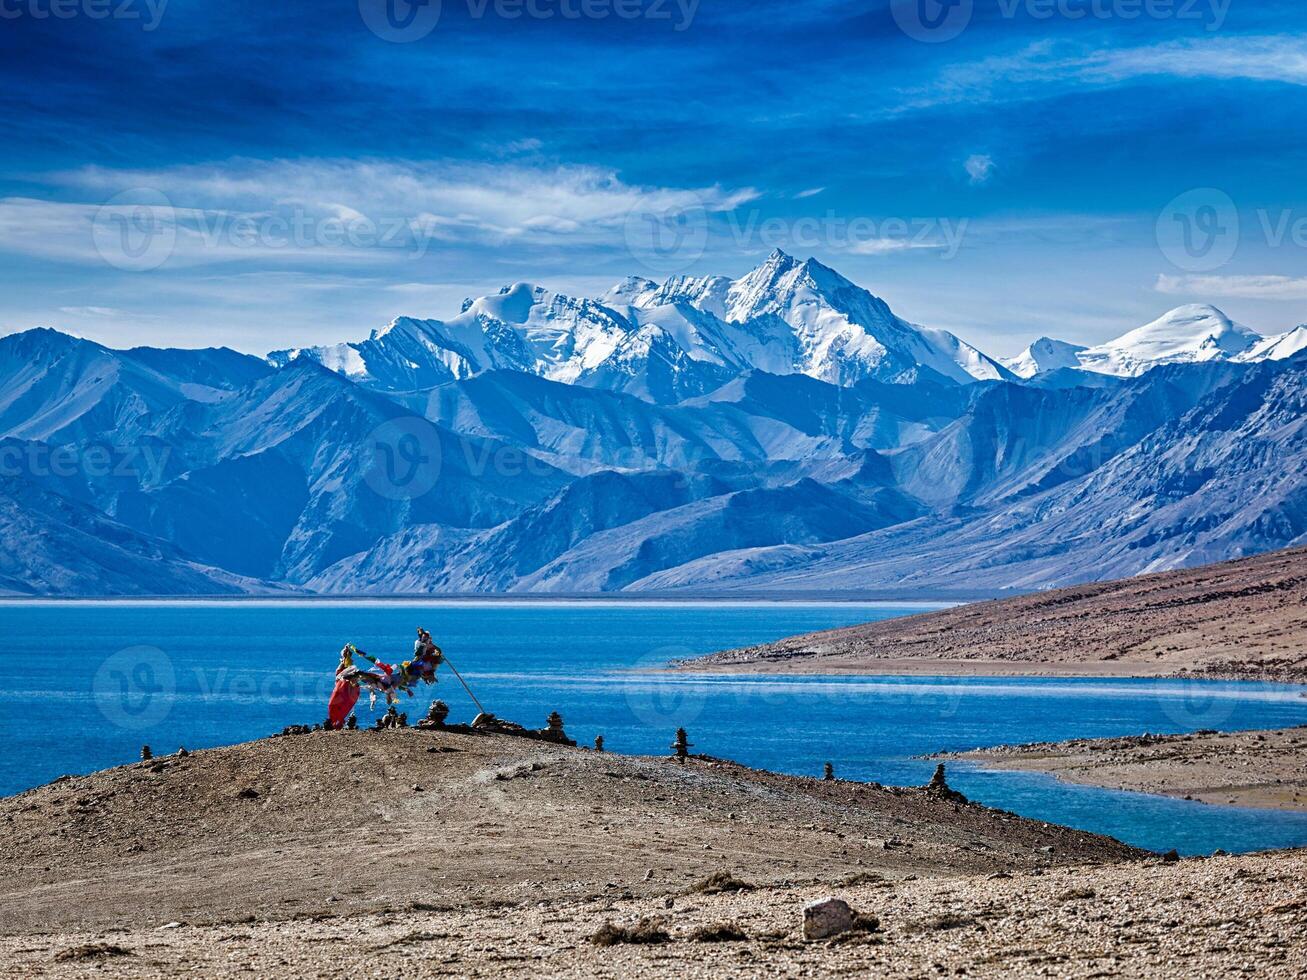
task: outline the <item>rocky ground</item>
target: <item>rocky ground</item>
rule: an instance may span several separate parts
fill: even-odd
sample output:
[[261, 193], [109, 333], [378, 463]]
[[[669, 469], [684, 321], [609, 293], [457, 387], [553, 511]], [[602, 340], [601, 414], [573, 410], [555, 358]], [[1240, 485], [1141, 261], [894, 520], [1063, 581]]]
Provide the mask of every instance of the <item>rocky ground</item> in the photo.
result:
[[1222, 564], [968, 605], [938, 612], [785, 639], [775, 643], [723, 652], [683, 664], [686, 670], [839, 674], [933, 674], [1107, 676], [1200, 676], [1307, 683], [1307, 549], [1295, 549]]
[[[507, 737], [407, 730], [300, 734], [146, 762], [50, 784], [0, 802], [0, 976], [622, 976], [887, 975], [1193, 976], [1245, 972], [1263, 976], [1302, 976], [1307, 908], [1307, 854], [1168, 862], [1107, 839], [966, 803], [944, 788], [904, 789], [776, 775], [705, 757], [686, 761], [618, 756]], [[826, 940], [803, 938], [804, 904], [833, 894], [862, 914], [855, 929]]]
[[[711, 977], [801, 976], [1140, 977], [1178, 978], [1232, 976], [1299, 978], [1307, 974], [1307, 854], [1293, 852], [1163, 863], [1160, 859], [1131, 863], [912, 880], [872, 873], [823, 885], [773, 883], [761, 888], [712, 894], [670, 889], [666, 897], [591, 896], [440, 910], [405, 902], [368, 913], [196, 924], [188, 917], [163, 923], [153, 919], [85, 932], [0, 936], [0, 977], [219, 976]], [[816, 941], [802, 938], [803, 905], [832, 894], [848, 901], [874, 928]], [[649, 940], [596, 946], [595, 937]]]
[[1285, 730], [1140, 736], [1019, 745], [941, 754], [936, 758], [963, 760], [993, 768], [1047, 772], [1069, 782], [1174, 796], [1219, 804], [1307, 811], [1307, 725]]
[[371, 912], [410, 905], [460, 909], [621, 896], [662, 897], [724, 868], [760, 884], [833, 880], [867, 869], [893, 876], [986, 873], [1131, 858], [1138, 853], [1115, 841], [956, 802], [926, 791], [788, 777], [710, 759], [672, 760], [620, 756], [511, 738], [404, 730], [300, 734], [155, 760], [62, 781], [0, 801], [0, 864], [23, 872], [0, 877], [0, 933], [112, 928], [128, 923], [206, 922]]

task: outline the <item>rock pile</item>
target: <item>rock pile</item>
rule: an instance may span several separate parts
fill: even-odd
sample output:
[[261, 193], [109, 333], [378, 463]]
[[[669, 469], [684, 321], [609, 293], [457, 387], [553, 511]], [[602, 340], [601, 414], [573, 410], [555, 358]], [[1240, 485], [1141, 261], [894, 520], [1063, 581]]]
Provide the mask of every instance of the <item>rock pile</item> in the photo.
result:
[[443, 728], [450, 711], [449, 706], [442, 700], [437, 699], [431, 703], [427, 716], [419, 725], [419, 727], [426, 727]]
[[676, 758], [682, 763], [689, 757], [689, 749], [693, 746], [688, 741], [688, 735], [685, 729], [682, 727], [677, 729], [674, 741], [671, 746]]
[[964, 804], [968, 802], [967, 798], [961, 793], [950, 788], [947, 783], [944, 763], [939, 763], [930, 782], [925, 788], [927, 792], [934, 796], [954, 802]]

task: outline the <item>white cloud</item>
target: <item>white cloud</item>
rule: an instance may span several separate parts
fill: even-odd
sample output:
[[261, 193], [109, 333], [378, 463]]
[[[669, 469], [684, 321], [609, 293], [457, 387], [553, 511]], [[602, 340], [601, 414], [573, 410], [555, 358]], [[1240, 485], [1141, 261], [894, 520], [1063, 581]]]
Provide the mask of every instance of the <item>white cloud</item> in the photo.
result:
[[824, 187], [815, 187], [798, 192], [794, 196], [794, 200], [801, 200], [811, 198], [821, 194], [827, 189]]
[[175, 239], [168, 261], [185, 264], [253, 258], [375, 261], [444, 244], [460, 246], [538, 245], [544, 247], [623, 245], [625, 224], [631, 214], [687, 211], [728, 212], [759, 196], [751, 189], [657, 187], [625, 183], [615, 171], [587, 166], [532, 166], [520, 163], [390, 162], [333, 159], [261, 161], [238, 159], [227, 162], [152, 170], [120, 170], [92, 167], [46, 175], [61, 201], [20, 198], [0, 199], [0, 249], [68, 261], [100, 261], [95, 235], [103, 230], [102, 202], [112, 199], [124, 227], [136, 203], [150, 203], [156, 231]]
[[104, 318], [119, 318], [126, 315], [123, 311], [113, 308], [98, 306], [82, 306], [78, 307], [60, 307], [58, 311], [68, 315]]
[[948, 243], [933, 241], [917, 241], [910, 237], [895, 238], [891, 237], [876, 238], [860, 240], [850, 245], [844, 250], [850, 254], [867, 256], [888, 254], [903, 251], [917, 249], [941, 249], [949, 247]]
[[1085, 78], [1113, 81], [1152, 75], [1166, 75], [1185, 78], [1241, 79], [1279, 82], [1301, 86], [1307, 85], [1307, 38], [1292, 36], [1253, 37], [1221, 37], [1182, 40], [1146, 47], [1095, 52], [1081, 61], [1079, 69]]
[[992, 175], [995, 166], [992, 157], [987, 154], [971, 154], [964, 163], [964, 168], [969, 178], [970, 183], [974, 185], [981, 185], [987, 182]]
[[1269, 300], [1307, 300], [1307, 277], [1290, 277], [1278, 275], [1207, 276], [1201, 275], [1172, 276], [1163, 274], [1158, 276], [1154, 289], [1158, 292], [1170, 295], [1224, 297]]
[[949, 65], [931, 84], [907, 91], [903, 109], [921, 109], [946, 104], [1029, 100], [1047, 96], [1054, 86], [1070, 84], [1114, 85], [1138, 78], [1161, 76], [1190, 79], [1239, 79], [1307, 86], [1307, 37], [1289, 36], [1216, 36], [1181, 40], [1131, 48], [1093, 49], [1072, 43], [1042, 40], [1009, 54], [994, 55], [972, 62]]

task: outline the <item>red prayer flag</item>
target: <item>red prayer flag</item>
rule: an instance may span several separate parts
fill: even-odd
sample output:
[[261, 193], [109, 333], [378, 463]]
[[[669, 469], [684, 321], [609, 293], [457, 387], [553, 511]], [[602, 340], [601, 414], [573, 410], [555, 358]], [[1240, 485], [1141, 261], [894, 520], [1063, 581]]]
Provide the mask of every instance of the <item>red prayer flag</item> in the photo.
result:
[[344, 680], [338, 680], [335, 686], [329, 702], [329, 713], [328, 717], [331, 727], [338, 730], [343, 728], [346, 720], [360, 697], [360, 690], [358, 685]]

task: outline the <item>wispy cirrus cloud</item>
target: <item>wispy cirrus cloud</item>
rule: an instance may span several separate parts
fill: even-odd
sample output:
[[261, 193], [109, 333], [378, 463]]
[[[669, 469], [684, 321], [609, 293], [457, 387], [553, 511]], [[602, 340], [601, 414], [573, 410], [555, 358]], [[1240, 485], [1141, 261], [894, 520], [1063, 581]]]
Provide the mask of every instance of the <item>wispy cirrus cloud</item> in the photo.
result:
[[729, 211], [759, 196], [752, 188], [728, 189], [719, 185], [683, 188], [626, 183], [613, 169], [584, 165], [542, 165], [496, 162], [318, 159], [310, 160], [236, 160], [155, 170], [116, 170], [88, 167], [52, 175], [57, 182], [110, 194], [137, 187], [153, 188], [183, 207], [235, 210], [256, 214], [295, 206], [323, 216], [396, 215], [427, 216], [443, 227], [498, 238], [598, 235], [619, 226], [633, 210], [663, 211], [696, 207], [712, 212]]
[[934, 240], [926, 241], [917, 241], [910, 238], [880, 237], [853, 242], [844, 250], [849, 254], [863, 256], [875, 256], [920, 249], [936, 250], [954, 247], [951, 242]]
[[60, 307], [59, 312], [72, 316], [107, 318], [111, 319], [123, 317], [127, 315], [124, 311], [115, 308], [99, 306], [81, 306], [79, 307]]
[[1169, 295], [1199, 296], [1269, 300], [1307, 300], [1307, 277], [1294, 277], [1279, 275], [1200, 275], [1170, 276], [1163, 274], [1158, 276], [1155, 286], [1157, 292]]
[[1144, 47], [1096, 51], [1073, 66], [1085, 80], [1118, 81], [1133, 78], [1160, 75], [1182, 78], [1239, 79], [1307, 86], [1307, 37], [1290, 36], [1253, 36], [1188, 39]]
[[728, 212], [758, 197], [754, 190], [713, 186], [682, 188], [627, 183], [613, 170], [589, 166], [533, 165], [505, 162], [239, 159], [208, 164], [149, 169], [118, 169], [90, 166], [43, 175], [58, 199], [0, 198], [0, 249], [62, 260], [95, 260], [103, 254], [92, 239], [106, 202], [125, 226], [136, 217], [137, 206], [149, 206], [155, 234], [166, 234], [172, 243], [168, 260], [184, 264], [256, 257], [378, 259], [396, 251], [435, 246], [583, 246], [621, 243], [625, 223], [633, 213]]
[[1243, 80], [1307, 86], [1307, 37], [1299, 35], [1272, 36], [1220, 36], [1182, 39], [1146, 46], [1095, 48], [1064, 40], [1039, 40], [1020, 49], [948, 66], [933, 81], [906, 91], [904, 100], [894, 111], [932, 108], [939, 105], [1042, 99], [1072, 87], [1109, 86], [1150, 77], [1167, 77], [1184, 79]]

